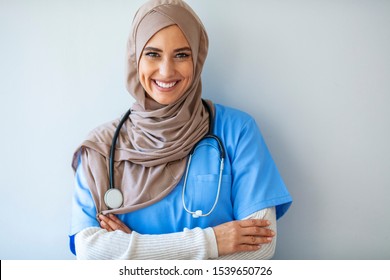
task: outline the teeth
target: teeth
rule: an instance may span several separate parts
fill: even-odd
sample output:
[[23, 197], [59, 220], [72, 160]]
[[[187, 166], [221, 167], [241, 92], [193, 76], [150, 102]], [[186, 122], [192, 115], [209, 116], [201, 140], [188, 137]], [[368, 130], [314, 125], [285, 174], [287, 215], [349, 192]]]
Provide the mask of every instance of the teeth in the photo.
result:
[[164, 88], [170, 88], [174, 86], [177, 82], [166, 83], [162, 82], [155, 80], [157, 81], [155, 81], [158, 86]]

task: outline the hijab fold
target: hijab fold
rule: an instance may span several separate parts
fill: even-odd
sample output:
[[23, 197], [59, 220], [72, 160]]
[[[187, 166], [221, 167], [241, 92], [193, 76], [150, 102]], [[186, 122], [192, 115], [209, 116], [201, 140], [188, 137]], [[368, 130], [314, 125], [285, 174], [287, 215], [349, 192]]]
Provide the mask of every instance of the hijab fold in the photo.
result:
[[[114, 164], [114, 178], [118, 188], [122, 191], [124, 198], [123, 207], [116, 209], [107, 209], [104, 203], [104, 195], [109, 187], [109, 153], [113, 136], [120, 119], [105, 124], [93, 130], [87, 137], [74, 154], [72, 166], [76, 170], [79, 159], [98, 212], [120, 214], [132, 212], [150, 205], [160, 200], [170, 193], [179, 182], [185, 169], [187, 156], [194, 145], [204, 137], [208, 130], [208, 113], [202, 104], [201, 95], [202, 88], [201, 81], [201, 74], [208, 50], [208, 39], [207, 34], [200, 20], [191, 8], [184, 2], [180, 0], [151, 0], [142, 6], [135, 15], [127, 46], [127, 89], [136, 101], [131, 108], [131, 114], [121, 129], [116, 146]], [[161, 105], [149, 97], [142, 87], [138, 78], [138, 64], [143, 48], [153, 35], [160, 30], [175, 24], [180, 28], [191, 47], [194, 71], [193, 80], [188, 89], [179, 100], [169, 105]]]

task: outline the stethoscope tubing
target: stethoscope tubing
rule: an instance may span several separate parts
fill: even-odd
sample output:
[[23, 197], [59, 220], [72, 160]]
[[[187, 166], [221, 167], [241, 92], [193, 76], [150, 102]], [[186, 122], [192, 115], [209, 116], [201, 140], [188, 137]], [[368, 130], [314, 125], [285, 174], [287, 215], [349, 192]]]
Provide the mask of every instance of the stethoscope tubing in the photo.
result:
[[[208, 216], [213, 212], [217, 204], [219, 197], [222, 181], [222, 177], [224, 166], [224, 162], [226, 153], [220, 138], [212, 133], [214, 125], [214, 119], [210, 108], [206, 101], [202, 99], [202, 103], [206, 108], [209, 114], [209, 130], [207, 134], [197, 143], [194, 146], [190, 152], [185, 173], [184, 183], [182, 193], [182, 199], [183, 209], [190, 214], [195, 218]], [[185, 193], [187, 185], [187, 180], [193, 154], [201, 141], [208, 138], [213, 139], [217, 142], [220, 155], [220, 161], [218, 185], [216, 197], [213, 205], [209, 211], [205, 214], [200, 210], [192, 211], [188, 209], [185, 200]], [[105, 204], [108, 208], [113, 209], [121, 207], [123, 202], [123, 196], [120, 190], [115, 188], [114, 168], [114, 164], [116, 143], [119, 136], [120, 131], [123, 125], [128, 118], [131, 113], [131, 109], [129, 109], [124, 115], [121, 119], [114, 133], [110, 149], [109, 162], [109, 187], [104, 197]]]
[[[188, 209], [185, 200], [185, 195], [187, 184], [188, 173], [189, 173], [191, 163], [193, 154], [194, 152], [189, 155], [189, 157], [186, 169], [185, 175], [182, 192], [182, 204], [185, 211], [193, 216], [194, 218], [203, 217], [209, 216], [214, 210], [219, 200], [220, 191], [221, 189], [222, 177], [224, 166], [224, 155], [222, 158], [222, 153], [220, 149], [220, 164], [219, 171], [220, 169], [219, 175], [217, 191], [213, 206], [211, 208], [206, 214], [203, 214], [203, 211], [200, 210], [192, 211]], [[220, 144], [219, 138], [215, 140], [217, 140], [218, 144]]]
[[120, 130], [124, 123], [128, 118], [131, 113], [131, 109], [129, 109], [124, 115], [120, 121], [114, 134], [110, 150], [109, 163], [109, 189], [113, 189], [116, 187], [115, 186], [114, 171], [113, 173], [114, 168], [115, 150], [116, 144], [119, 134]]

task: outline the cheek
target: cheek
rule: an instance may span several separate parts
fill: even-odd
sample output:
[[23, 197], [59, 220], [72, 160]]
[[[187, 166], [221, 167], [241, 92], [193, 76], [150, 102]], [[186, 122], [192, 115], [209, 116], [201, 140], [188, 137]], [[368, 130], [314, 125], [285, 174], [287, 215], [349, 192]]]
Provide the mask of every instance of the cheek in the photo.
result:
[[150, 67], [146, 64], [141, 60], [139, 64], [138, 71], [138, 75], [141, 85], [145, 88], [147, 85], [148, 78], [150, 75]]
[[189, 81], [187, 82], [191, 83], [193, 79], [194, 70], [193, 72], [193, 67], [192, 63], [187, 63], [189, 64], [183, 65], [182, 69], [181, 73], [182, 72], [183, 77], [184, 77]]

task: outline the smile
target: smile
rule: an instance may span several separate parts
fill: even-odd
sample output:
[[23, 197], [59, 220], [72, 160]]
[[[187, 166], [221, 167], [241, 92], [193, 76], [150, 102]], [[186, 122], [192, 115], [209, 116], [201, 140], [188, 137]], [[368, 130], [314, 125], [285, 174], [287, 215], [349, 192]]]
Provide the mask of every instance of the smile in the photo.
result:
[[178, 82], [179, 81], [171, 82], [167, 83], [155, 80], [154, 79], [155, 84], [160, 87], [166, 89], [168, 89], [174, 87]]

